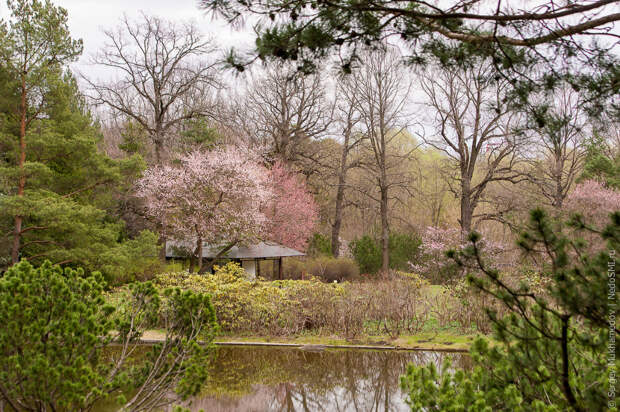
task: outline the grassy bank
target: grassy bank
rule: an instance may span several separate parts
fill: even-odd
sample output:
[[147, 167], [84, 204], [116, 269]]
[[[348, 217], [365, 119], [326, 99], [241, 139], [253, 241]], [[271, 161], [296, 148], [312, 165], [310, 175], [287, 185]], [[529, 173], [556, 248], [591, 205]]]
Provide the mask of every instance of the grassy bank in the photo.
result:
[[[216, 344], [239, 343], [262, 343], [275, 344], [321, 345], [346, 347], [354, 345], [380, 347], [396, 347], [400, 349], [415, 350], [448, 350], [461, 351], [468, 350], [475, 337], [474, 335], [457, 335], [446, 332], [440, 333], [427, 332], [414, 335], [404, 335], [397, 338], [391, 338], [387, 336], [366, 336], [355, 339], [347, 339], [335, 336], [306, 335], [294, 336], [240, 336], [228, 335], [218, 336], [215, 340]], [[158, 341], [164, 339], [165, 333], [160, 330], [148, 330], [142, 338], [147, 341]]]

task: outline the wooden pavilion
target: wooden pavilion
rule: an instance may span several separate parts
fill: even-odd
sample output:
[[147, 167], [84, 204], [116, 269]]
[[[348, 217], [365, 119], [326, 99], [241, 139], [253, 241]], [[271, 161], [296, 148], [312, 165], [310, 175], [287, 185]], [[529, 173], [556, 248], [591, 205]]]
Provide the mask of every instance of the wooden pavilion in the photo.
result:
[[[305, 254], [296, 250], [278, 244], [273, 242], [260, 242], [255, 244], [234, 246], [217, 259], [227, 260], [231, 260], [239, 262], [246, 272], [252, 277], [260, 276], [260, 266], [259, 262], [262, 260], [269, 260], [274, 261], [274, 268], [277, 268], [277, 273], [278, 279], [282, 279], [282, 259], [286, 257], [292, 257], [305, 256]], [[166, 244], [166, 259], [185, 259], [189, 255], [188, 251], [192, 250], [192, 245], [190, 242], [168, 241]], [[202, 260], [214, 260], [221, 249], [221, 245], [215, 246], [204, 243]]]

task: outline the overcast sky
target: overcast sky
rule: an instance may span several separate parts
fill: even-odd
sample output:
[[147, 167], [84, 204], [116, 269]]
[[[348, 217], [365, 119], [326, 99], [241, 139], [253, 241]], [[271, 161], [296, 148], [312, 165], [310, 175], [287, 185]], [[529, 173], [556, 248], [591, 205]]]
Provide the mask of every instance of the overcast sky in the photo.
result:
[[[223, 20], [216, 21], [199, 9], [197, 5], [197, 0], [52, 0], [54, 4], [62, 7], [68, 10], [69, 27], [73, 37], [84, 39], [84, 52], [79, 62], [73, 68], [79, 70], [92, 70], [92, 67], [84, 66], [87, 60], [102, 44], [104, 39], [100, 29], [113, 27], [119, 25], [119, 18], [125, 13], [131, 18], [136, 18], [141, 10], [152, 16], [153, 15], [173, 20], [195, 20], [205, 33], [216, 38], [219, 45], [226, 49], [231, 47], [242, 48], [251, 46], [252, 42], [251, 30], [241, 32], [231, 29]], [[0, 1], [0, 14], [5, 18], [8, 14], [5, 1]]]

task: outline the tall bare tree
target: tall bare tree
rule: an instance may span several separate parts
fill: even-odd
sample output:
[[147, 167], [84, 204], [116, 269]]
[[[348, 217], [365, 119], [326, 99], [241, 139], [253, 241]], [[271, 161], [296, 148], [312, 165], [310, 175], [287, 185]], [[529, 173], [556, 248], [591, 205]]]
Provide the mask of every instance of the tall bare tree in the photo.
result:
[[167, 141], [184, 121], [212, 115], [214, 110], [214, 88], [218, 86], [214, 59], [207, 58], [216, 50], [211, 41], [205, 38], [195, 24], [187, 22], [179, 23], [142, 14], [140, 20], [132, 21], [125, 16], [117, 28], [103, 31], [106, 39], [105, 45], [92, 59], [92, 64], [113, 72], [117, 76], [108, 82], [83, 76], [88, 86], [87, 92], [95, 104], [104, 105], [114, 112], [136, 122], [146, 131], [155, 151], [155, 162], [161, 163]]
[[248, 89], [245, 99], [240, 100], [237, 118], [250, 138], [265, 148], [270, 162], [277, 158], [289, 163], [299, 162], [312, 153], [312, 141], [323, 137], [328, 128], [331, 115], [331, 106], [326, 97], [326, 92], [319, 75], [304, 75], [284, 65], [271, 68], [257, 78], [255, 84]]
[[402, 66], [401, 57], [397, 51], [391, 48], [385, 51], [366, 53], [361, 60], [362, 66], [341, 82], [353, 106], [358, 113], [360, 129], [365, 138], [365, 146], [368, 150], [368, 161], [363, 164], [368, 176], [373, 181], [378, 193], [367, 191], [363, 194], [378, 202], [380, 210], [382, 257], [382, 271], [386, 272], [389, 268], [389, 206], [391, 201], [396, 199], [393, 192], [397, 188], [407, 188], [412, 178], [403, 167], [403, 160], [411, 154], [407, 149], [404, 154], [401, 147], [405, 125], [405, 112], [410, 85]]
[[451, 191], [460, 199], [460, 224], [463, 235], [471, 231], [477, 218], [488, 218], [488, 214], [477, 216], [475, 212], [490, 183], [501, 181], [518, 182], [524, 179], [516, 168], [524, 138], [519, 134], [513, 132], [512, 125], [517, 121], [517, 115], [509, 110], [504, 101], [504, 94], [507, 84], [494, 78], [491, 64], [484, 62], [468, 68], [429, 66], [419, 72], [420, 86], [426, 97], [425, 105], [430, 110], [433, 133], [429, 136], [422, 136], [425, 142], [444, 153], [448, 157], [446, 177]]
[[531, 125], [531, 129], [535, 135], [532, 140], [536, 145], [537, 150], [533, 152], [530, 161], [532, 167], [530, 178], [547, 204], [557, 209], [561, 209], [565, 198], [581, 171], [586, 152], [585, 147], [586, 118], [579, 94], [568, 87], [561, 87], [554, 92], [547, 112], [538, 114], [540, 125]]
[[340, 133], [342, 137], [340, 157], [339, 162], [334, 169], [337, 180], [336, 183], [336, 194], [334, 208], [334, 217], [331, 226], [331, 243], [332, 253], [334, 257], [339, 257], [340, 251], [340, 236], [345, 206], [345, 192], [347, 185], [347, 177], [348, 173], [352, 168], [359, 167], [361, 163], [361, 157], [352, 158], [352, 154], [358, 149], [365, 135], [355, 128], [359, 121], [359, 114], [354, 103], [354, 97], [350, 93], [354, 91], [350, 88], [339, 86], [338, 88], [335, 119], [341, 128]]

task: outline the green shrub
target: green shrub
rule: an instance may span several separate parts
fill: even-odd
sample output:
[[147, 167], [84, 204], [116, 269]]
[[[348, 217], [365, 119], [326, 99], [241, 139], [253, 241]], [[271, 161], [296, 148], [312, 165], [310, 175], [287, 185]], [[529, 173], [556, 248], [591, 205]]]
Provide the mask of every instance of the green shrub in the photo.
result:
[[610, 225], [601, 229], [588, 226], [580, 216], [575, 217], [568, 230], [541, 210], [531, 211], [529, 224], [517, 244], [522, 252], [538, 263], [538, 270], [545, 281], [532, 288], [527, 281], [512, 285], [505, 276], [484, 260], [480, 236], [474, 232], [469, 237], [470, 245], [459, 251], [448, 252], [451, 257], [474, 272], [467, 276], [468, 285], [487, 296], [509, 313], [503, 316], [490, 308], [486, 313], [493, 326], [493, 342], [478, 337], [470, 351], [474, 366], [472, 371], [453, 371], [448, 363], [438, 372], [435, 365], [421, 366], [410, 365], [401, 382], [402, 389], [408, 393], [407, 402], [414, 411], [439, 410], [556, 411], [592, 411], [617, 410], [615, 372], [620, 366], [619, 351], [615, 343], [617, 331], [615, 310], [620, 293], [613, 284], [618, 258], [616, 251], [620, 249], [620, 212], [612, 213]]
[[[105, 303], [103, 291], [106, 283], [98, 272], [85, 276], [84, 271], [53, 266], [47, 261], [37, 269], [23, 261], [10, 268], [0, 279], [0, 402], [13, 410], [90, 410], [95, 402], [122, 390], [134, 394], [131, 399], [118, 399], [123, 410], [134, 410], [133, 406], [139, 404], [150, 410], [156, 410], [168, 403], [168, 395], [184, 399], [198, 393], [207, 376], [208, 360], [212, 349], [211, 345], [198, 345], [197, 338], [211, 342], [216, 330], [215, 313], [207, 295], [197, 294], [190, 290], [168, 289], [161, 295], [151, 282], [137, 283], [124, 288], [117, 296], [122, 305], [117, 309]], [[167, 331], [166, 342], [152, 347], [145, 356], [146, 360], [163, 359], [157, 362], [147, 362], [137, 368], [127, 362], [137, 341], [146, 329], [152, 327], [158, 318]], [[104, 352], [113, 342], [120, 346], [117, 357], [104, 356]], [[163, 393], [167, 395], [164, 400], [159, 396]]]
[[109, 284], [116, 285], [124, 284], [129, 282], [151, 280], [155, 274], [161, 272], [164, 266], [161, 262], [158, 256], [159, 251], [158, 240], [158, 235], [145, 229], [136, 239], [131, 239], [119, 244], [115, 247], [101, 254], [98, 259], [101, 263], [98, 266]]
[[331, 241], [329, 237], [323, 234], [319, 233], [315, 233], [309, 243], [308, 250], [308, 256], [332, 256], [331, 245]]
[[391, 269], [405, 271], [410, 270], [411, 265], [410, 262], [415, 262], [420, 252], [421, 239], [416, 235], [405, 233], [391, 233], [389, 239], [389, 265]]
[[381, 255], [381, 251], [376, 241], [371, 237], [365, 234], [364, 236], [352, 242], [350, 247], [354, 258], [358, 265], [361, 273], [376, 274], [381, 267], [382, 258]]
[[[410, 270], [410, 263], [416, 260], [419, 254], [421, 241], [417, 235], [401, 233], [391, 233], [389, 239], [389, 269], [404, 271]], [[381, 267], [382, 261], [381, 243], [367, 234], [351, 243], [351, 251], [362, 273], [374, 274], [378, 272]]]

